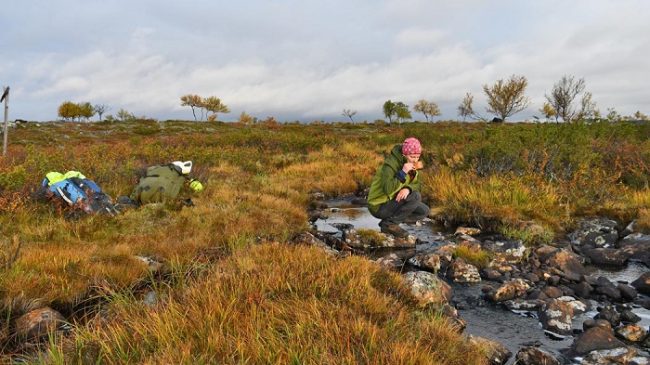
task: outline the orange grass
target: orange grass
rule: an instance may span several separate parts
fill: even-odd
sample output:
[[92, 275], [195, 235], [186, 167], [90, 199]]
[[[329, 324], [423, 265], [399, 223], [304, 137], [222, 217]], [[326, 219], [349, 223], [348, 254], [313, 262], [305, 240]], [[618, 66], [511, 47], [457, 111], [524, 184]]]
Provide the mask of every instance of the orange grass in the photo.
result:
[[158, 294], [162, 300], [152, 308], [133, 298], [115, 301], [111, 307], [110, 320], [97, 319], [96, 325], [80, 329], [75, 342], [61, 344], [49, 350], [73, 362], [89, 352], [95, 353], [99, 362], [108, 364], [137, 363], [258, 363], [352, 364], [361, 363], [386, 364], [484, 364], [480, 350], [469, 346], [453, 325], [430, 311], [420, 311], [398, 274], [384, 271], [376, 264], [354, 257], [344, 260], [336, 260], [313, 248], [287, 246], [276, 244], [264, 244], [234, 254], [211, 269], [202, 280], [180, 292], [163, 288]]
[[[171, 136], [161, 135], [155, 138], [149, 136], [124, 138], [120, 136], [120, 129], [128, 126], [117, 125], [112, 129], [105, 126], [71, 124], [72, 130], [99, 129], [94, 132], [106, 132], [107, 139], [117, 139], [108, 143], [86, 141], [87, 131], [80, 136], [53, 124], [43, 128], [55, 129], [52, 133], [70, 134], [70, 148], [61, 149], [48, 143], [38, 149], [29, 146], [25, 154], [17, 154], [15, 162], [19, 168], [8, 166], [10, 179], [14, 179], [15, 171], [22, 171], [24, 183], [36, 187], [46, 171], [76, 169], [98, 182], [111, 196], [128, 195], [137, 181], [137, 175], [146, 165], [180, 159], [193, 159], [195, 163], [194, 175], [205, 183], [206, 189], [202, 194], [192, 196], [196, 206], [192, 208], [155, 204], [128, 211], [116, 217], [87, 217], [77, 221], [68, 221], [47, 205], [27, 198], [29, 192], [0, 195], [5, 198], [0, 230], [17, 234], [23, 244], [18, 261], [8, 274], [0, 276], [0, 290], [4, 293], [3, 304], [16, 306], [15, 297], [35, 298], [44, 303], [80, 301], [96, 283], [124, 289], [139, 281], [147, 273], [143, 265], [134, 262], [135, 255], [148, 256], [164, 263], [174, 261], [188, 266], [197, 254], [205, 248], [244, 245], [266, 239], [284, 240], [307, 228], [306, 206], [308, 190], [319, 189], [333, 195], [352, 191], [367, 183], [377, 156], [354, 143], [346, 142], [335, 148], [328, 146], [311, 151], [305, 149], [287, 133], [281, 133], [272, 140], [262, 139], [266, 132], [253, 129], [226, 129], [223, 135], [183, 134]], [[115, 258], [115, 247], [126, 247], [119, 260]], [[298, 151], [279, 152], [294, 143]], [[241, 134], [250, 136], [255, 143], [240, 140]], [[71, 271], [69, 262], [57, 258], [69, 257], [75, 269]], [[156, 127], [146, 123], [135, 127], [142, 128]], [[38, 138], [40, 130], [27, 135]], [[270, 151], [258, 149], [266, 143]], [[323, 141], [323, 137], [314, 135], [314, 140]], [[192, 130], [193, 124], [184, 124]]]

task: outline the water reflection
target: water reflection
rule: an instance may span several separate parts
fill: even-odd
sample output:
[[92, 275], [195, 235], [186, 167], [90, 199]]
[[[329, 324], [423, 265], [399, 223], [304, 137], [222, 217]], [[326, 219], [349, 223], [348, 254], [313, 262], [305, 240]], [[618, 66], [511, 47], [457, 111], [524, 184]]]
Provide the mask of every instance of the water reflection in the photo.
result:
[[337, 229], [330, 225], [333, 223], [346, 223], [354, 225], [356, 229], [367, 229], [379, 231], [379, 228], [378, 224], [380, 220], [374, 217], [368, 212], [367, 208], [361, 207], [354, 207], [352, 208], [330, 208], [324, 211], [324, 215], [328, 217], [325, 219], [319, 219], [314, 223], [317, 230], [330, 233], [336, 232]]
[[587, 267], [589, 275], [596, 277], [602, 276], [615, 283], [621, 283], [628, 284], [637, 279], [644, 273], [648, 271], [648, 268], [643, 263], [634, 261], [629, 263], [623, 268], [605, 268]]

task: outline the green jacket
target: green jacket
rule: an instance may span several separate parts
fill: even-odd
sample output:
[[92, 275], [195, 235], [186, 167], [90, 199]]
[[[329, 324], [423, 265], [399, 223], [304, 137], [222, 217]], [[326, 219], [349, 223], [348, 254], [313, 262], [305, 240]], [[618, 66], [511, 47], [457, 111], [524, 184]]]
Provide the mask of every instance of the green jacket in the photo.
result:
[[131, 194], [130, 198], [142, 204], [169, 201], [177, 198], [181, 189], [186, 181], [186, 177], [182, 175], [174, 169], [172, 165], [158, 165], [147, 168], [146, 176], [141, 179]]
[[378, 170], [373, 179], [368, 194], [368, 201], [369, 209], [372, 214], [376, 213], [380, 205], [394, 198], [401, 189], [406, 187], [412, 191], [420, 191], [421, 188], [419, 176], [419, 172], [416, 171], [415, 175], [412, 179], [408, 174], [401, 172], [403, 166], [406, 161], [406, 157], [402, 155], [401, 149], [402, 144], [395, 145], [390, 153], [385, 159], [382, 165]]

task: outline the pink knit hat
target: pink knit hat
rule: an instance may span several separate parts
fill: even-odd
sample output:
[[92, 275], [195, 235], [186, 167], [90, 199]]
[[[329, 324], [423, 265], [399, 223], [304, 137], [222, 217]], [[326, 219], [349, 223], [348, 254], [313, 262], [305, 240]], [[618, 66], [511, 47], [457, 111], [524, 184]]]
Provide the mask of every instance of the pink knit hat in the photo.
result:
[[422, 151], [421, 145], [419, 140], [413, 137], [408, 137], [410, 138], [405, 139], [402, 145], [402, 154], [404, 155], [417, 154], [421, 154], [421, 149]]

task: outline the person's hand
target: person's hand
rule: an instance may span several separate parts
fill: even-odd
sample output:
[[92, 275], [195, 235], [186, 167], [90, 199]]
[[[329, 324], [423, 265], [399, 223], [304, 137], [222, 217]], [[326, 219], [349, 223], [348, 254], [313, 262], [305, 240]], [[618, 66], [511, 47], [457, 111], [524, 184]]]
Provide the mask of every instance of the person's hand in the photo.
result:
[[395, 199], [398, 203], [399, 202], [402, 200], [406, 199], [410, 192], [411, 191], [407, 188], [402, 188], [398, 193]]
[[414, 169], [414, 164], [409, 162], [408, 162], [404, 164], [402, 170], [403, 172], [408, 174], [409, 172], [410, 171]]
[[196, 192], [200, 192], [203, 191], [204, 188], [200, 181], [196, 180], [197, 179], [192, 179], [189, 185], [192, 190]]

